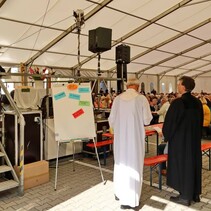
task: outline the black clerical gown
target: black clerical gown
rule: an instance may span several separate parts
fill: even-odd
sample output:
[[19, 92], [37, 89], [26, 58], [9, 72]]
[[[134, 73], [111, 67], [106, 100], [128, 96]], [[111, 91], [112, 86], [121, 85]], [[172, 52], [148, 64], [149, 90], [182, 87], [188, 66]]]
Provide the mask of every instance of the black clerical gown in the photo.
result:
[[201, 102], [198, 99], [191, 95], [188, 91], [179, 98], [174, 100], [171, 104], [167, 112], [164, 123], [163, 128], [163, 134], [165, 138], [169, 143], [168, 154], [167, 185], [173, 188], [179, 192], [186, 199], [192, 200], [194, 194], [201, 195], [201, 170], [202, 166], [201, 147], [201, 136], [203, 121], [203, 111]]

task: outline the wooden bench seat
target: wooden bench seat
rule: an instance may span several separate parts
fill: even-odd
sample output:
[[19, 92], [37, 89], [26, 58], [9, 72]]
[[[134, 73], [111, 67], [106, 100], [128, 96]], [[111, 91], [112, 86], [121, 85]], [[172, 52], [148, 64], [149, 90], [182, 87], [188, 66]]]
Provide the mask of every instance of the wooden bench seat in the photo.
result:
[[[102, 164], [106, 165], [106, 146], [113, 144], [113, 140], [112, 139], [108, 139], [110, 140], [107, 140], [96, 142], [96, 148], [98, 148], [102, 147], [103, 149], [103, 155], [104, 163]], [[94, 148], [95, 147], [93, 142], [91, 143], [86, 144], [87, 147]]]
[[144, 161], [144, 166], [150, 166], [150, 186], [152, 186], [152, 172], [158, 165], [158, 171], [159, 181], [159, 185], [158, 187], [161, 191], [162, 189], [162, 180], [161, 167], [161, 163], [166, 162], [168, 157], [166, 154], [162, 154], [164, 155], [159, 155], [151, 157], [145, 158]]
[[207, 169], [211, 170], [211, 143], [202, 143], [201, 145], [202, 157], [204, 155], [208, 156], [209, 160], [209, 168]]
[[110, 138], [113, 138], [113, 134], [109, 133], [104, 133], [103, 132], [102, 137]]

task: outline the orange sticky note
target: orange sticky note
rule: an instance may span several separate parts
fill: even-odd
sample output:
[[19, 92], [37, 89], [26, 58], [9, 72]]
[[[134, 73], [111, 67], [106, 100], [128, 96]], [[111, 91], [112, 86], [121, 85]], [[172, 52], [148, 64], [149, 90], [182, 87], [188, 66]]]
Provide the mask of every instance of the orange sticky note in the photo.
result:
[[74, 90], [78, 89], [78, 85], [73, 83], [71, 83], [67, 85], [67, 89], [70, 90]]

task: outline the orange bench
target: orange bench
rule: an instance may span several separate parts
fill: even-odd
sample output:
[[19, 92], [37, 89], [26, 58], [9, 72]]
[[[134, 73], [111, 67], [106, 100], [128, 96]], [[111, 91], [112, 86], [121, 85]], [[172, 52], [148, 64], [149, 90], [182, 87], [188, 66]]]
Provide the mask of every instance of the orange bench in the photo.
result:
[[113, 134], [109, 133], [103, 133], [102, 136], [108, 138], [113, 138]]
[[[98, 148], [102, 147], [103, 149], [103, 153], [104, 165], [106, 165], [106, 146], [113, 144], [113, 140], [112, 139], [108, 139], [110, 140], [107, 140], [96, 142], [96, 148]], [[92, 143], [89, 143], [85, 146], [92, 148], [94, 148], [95, 147], [93, 141]]]
[[150, 166], [150, 186], [152, 186], [152, 171], [158, 166], [159, 182], [159, 186], [158, 186], [161, 191], [162, 189], [162, 180], [161, 167], [161, 163], [166, 162], [168, 157], [167, 154], [162, 154], [164, 155], [159, 155], [151, 157], [145, 158], [144, 161], [144, 166]]
[[211, 143], [205, 143], [201, 144], [202, 157], [204, 155], [208, 156], [209, 160], [209, 168], [207, 169], [211, 170]]

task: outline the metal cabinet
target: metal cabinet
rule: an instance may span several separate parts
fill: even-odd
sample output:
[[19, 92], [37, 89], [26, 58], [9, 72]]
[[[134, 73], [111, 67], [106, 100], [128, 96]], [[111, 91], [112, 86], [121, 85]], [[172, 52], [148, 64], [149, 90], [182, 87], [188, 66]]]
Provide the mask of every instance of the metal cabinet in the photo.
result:
[[[24, 135], [24, 162], [25, 164], [35, 162], [43, 159], [43, 136], [42, 117], [42, 113], [39, 111], [22, 111], [25, 120]], [[2, 118], [3, 124], [2, 130], [4, 131], [4, 135], [5, 149], [8, 156], [10, 160], [13, 165], [18, 165], [19, 161], [19, 149], [20, 131], [18, 121], [18, 117], [14, 111], [5, 111], [3, 114]]]

